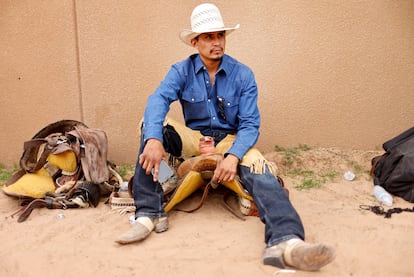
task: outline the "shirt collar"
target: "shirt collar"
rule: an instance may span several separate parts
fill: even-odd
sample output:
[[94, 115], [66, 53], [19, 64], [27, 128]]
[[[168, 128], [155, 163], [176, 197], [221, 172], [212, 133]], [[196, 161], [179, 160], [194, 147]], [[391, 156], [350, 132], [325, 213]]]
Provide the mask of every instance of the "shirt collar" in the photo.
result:
[[[223, 55], [221, 64], [217, 72], [219, 72], [223, 71], [224, 73], [229, 72], [230, 64], [228, 60], [228, 56], [226, 54], [224, 55]], [[201, 60], [200, 55], [197, 55], [195, 61], [195, 72], [198, 73], [204, 68], [204, 65], [202, 61]]]

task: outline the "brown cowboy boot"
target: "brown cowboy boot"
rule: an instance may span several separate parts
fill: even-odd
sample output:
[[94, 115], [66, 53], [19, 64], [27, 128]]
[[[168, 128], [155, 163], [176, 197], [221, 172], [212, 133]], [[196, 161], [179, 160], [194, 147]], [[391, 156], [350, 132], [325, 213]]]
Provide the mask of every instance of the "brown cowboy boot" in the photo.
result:
[[143, 240], [150, 235], [154, 228], [156, 233], [160, 233], [168, 230], [168, 217], [155, 218], [143, 217], [139, 217], [132, 225], [130, 229], [119, 237], [116, 242], [120, 244], [127, 244]]
[[316, 244], [306, 243], [302, 240], [298, 239], [292, 239], [265, 249], [263, 260], [265, 265], [272, 265], [283, 269], [286, 264], [300, 270], [311, 271], [316, 271], [333, 261], [335, 257], [335, 252], [333, 247], [322, 244]]

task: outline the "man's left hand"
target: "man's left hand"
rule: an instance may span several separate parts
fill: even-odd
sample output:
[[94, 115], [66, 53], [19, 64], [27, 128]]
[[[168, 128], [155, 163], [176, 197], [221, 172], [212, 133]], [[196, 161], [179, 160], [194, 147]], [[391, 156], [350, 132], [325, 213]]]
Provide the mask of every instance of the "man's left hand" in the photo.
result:
[[228, 154], [223, 160], [219, 161], [218, 160], [217, 166], [214, 172], [213, 181], [220, 182], [230, 181], [234, 180], [235, 177], [237, 173], [237, 168], [239, 161], [238, 157], [234, 156], [236, 155]]

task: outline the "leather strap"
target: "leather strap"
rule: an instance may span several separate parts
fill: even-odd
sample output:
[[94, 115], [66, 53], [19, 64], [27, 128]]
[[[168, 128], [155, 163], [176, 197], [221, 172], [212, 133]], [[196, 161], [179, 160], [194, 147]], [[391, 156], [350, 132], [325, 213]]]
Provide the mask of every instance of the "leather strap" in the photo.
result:
[[19, 214], [17, 221], [18, 223], [25, 221], [30, 215], [35, 208], [43, 208], [45, 207], [49, 209], [57, 209], [78, 208], [78, 204], [72, 202], [65, 199], [47, 197], [44, 199], [36, 199], [30, 202], [27, 206], [23, 207], [14, 213], [12, 216]]
[[20, 160], [20, 167], [26, 171], [26, 172], [33, 173], [37, 171], [45, 165], [47, 158], [51, 151], [51, 149], [45, 146], [42, 153], [38, 159], [38, 153], [41, 146], [46, 144], [47, 140], [43, 138], [37, 138], [24, 142], [24, 151]]
[[18, 223], [25, 221], [30, 215], [34, 208], [38, 208], [47, 207], [46, 201], [42, 199], [36, 199], [31, 202], [25, 207], [23, 209], [20, 213], [20, 214], [17, 220]]
[[196, 207], [189, 209], [183, 209], [175, 208], [176, 210], [184, 212], [191, 213], [195, 211], [196, 211], [202, 207], [204, 203], [207, 198], [207, 196], [212, 185], [212, 184], [210, 181], [203, 189], [203, 193], [199, 203]]

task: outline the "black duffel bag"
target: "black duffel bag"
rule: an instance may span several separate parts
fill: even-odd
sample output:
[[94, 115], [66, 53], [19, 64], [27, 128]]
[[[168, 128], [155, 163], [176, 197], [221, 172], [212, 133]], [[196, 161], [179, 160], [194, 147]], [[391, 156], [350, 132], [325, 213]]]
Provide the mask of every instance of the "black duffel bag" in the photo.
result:
[[374, 185], [379, 185], [392, 194], [400, 197], [410, 202], [414, 203], [414, 126], [399, 135], [391, 139], [383, 144], [383, 148], [386, 152], [382, 155], [374, 157], [372, 160], [371, 176], [373, 177]]

